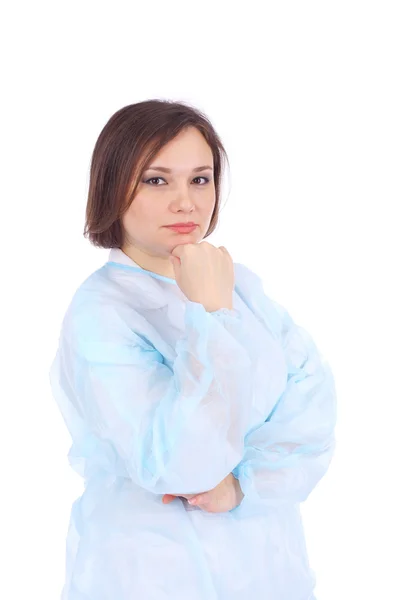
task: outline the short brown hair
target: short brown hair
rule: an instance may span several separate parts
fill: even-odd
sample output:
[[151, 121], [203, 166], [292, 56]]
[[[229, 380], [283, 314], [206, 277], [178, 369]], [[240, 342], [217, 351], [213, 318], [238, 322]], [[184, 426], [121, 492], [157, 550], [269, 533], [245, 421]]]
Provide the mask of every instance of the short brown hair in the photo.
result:
[[214, 181], [216, 196], [216, 202], [206, 237], [213, 233], [218, 221], [224, 158], [229, 165], [227, 154], [219, 137], [206, 115], [187, 103], [168, 100], [153, 99], [125, 106], [112, 115], [102, 130], [96, 142], [92, 155], [84, 234], [94, 246], [105, 248], [121, 248], [124, 242], [124, 234], [121, 218], [131, 204], [143, 173], [159, 150], [181, 131], [191, 126], [196, 127], [203, 135], [212, 150], [214, 165]]

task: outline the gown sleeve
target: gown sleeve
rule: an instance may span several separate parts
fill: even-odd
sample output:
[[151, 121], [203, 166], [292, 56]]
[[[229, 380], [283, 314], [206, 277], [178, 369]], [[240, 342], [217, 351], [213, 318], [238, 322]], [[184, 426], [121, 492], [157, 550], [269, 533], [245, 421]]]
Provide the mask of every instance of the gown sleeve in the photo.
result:
[[275, 322], [276, 338], [280, 341], [288, 368], [287, 385], [265, 422], [246, 435], [244, 457], [233, 471], [241, 486], [246, 503], [255, 507], [270, 506], [279, 506], [283, 503], [298, 503], [305, 500], [326, 472], [331, 462], [335, 450], [336, 392], [334, 379], [331, 368], [307, 331], [295, 323], [285, 308], [264, 294], [260, 279], [254, 274], [253, 298], [270, 329]]
[[107, 452], [123, 463], [129, 477], [139, 486], [156, 494], [196, 494], [214, 488], [233, 470], [243, 456], [245, 435], [247, 431], [252, 392], [251, 361], [246, 349], [236, 338], [241, 326], [241, 317], [236, 310], [222, 309], [209, 313], [201, 304], [188, 301], [185, 310], [185, 332], [176, 345], [176, 356], [172, 367], [166, 364], [163, 356], [140, 330], [132, 330], [114, 307], [107, 306], [71, 309], [64, 319], [57, 352], [50, 373], [53, 392], [66, 419], [73, 413], [69, 405], [74, 405], [74, 414], [79, 414], [84, 427], [79, 431], [70, 427], [77, 435], [90, 434], [107, 446]]

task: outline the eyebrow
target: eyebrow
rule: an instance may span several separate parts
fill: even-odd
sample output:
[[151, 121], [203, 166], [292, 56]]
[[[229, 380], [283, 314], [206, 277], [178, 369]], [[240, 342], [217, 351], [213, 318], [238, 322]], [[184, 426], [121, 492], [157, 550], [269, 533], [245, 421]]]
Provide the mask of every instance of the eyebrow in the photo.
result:
[[[172, 169], [160, 166], [151, 166], [146, 169], [146, 171], [151, 170], [155, 170], [167, 173], [171, 173]], [[193, 167], [193, 172], [199, 172], [205, 170], [213, 170], [211, 166], [206, 165], [198, 167], [194, 168]]]

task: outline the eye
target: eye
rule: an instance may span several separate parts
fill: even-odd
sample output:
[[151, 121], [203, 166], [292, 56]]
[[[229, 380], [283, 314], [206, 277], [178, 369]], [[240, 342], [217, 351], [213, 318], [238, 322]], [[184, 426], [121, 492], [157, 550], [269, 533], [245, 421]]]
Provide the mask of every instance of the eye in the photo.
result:
[[[151, 178], [150, 178], [146, 180], [144, 180], [144, 183], [147, 183], [151, 181], [160, 180], [164, 178], [158, 177], [153, 177]], [[156, 187], [158, 186], [156, 185], [155, 185]], [[152, 185], [151, 183], [150, 185]]]
[[[152, 183], [148, 183], [150, 182], [160, 180], [164, 180], [165, 182], [164, 178], [160, 177], [153, 177], [143, 181], [143, 183], [146, 183], [154, 187], [161, 187], [157, 184], [153, 185]], [[201, 179], [205, 180], [205, 183], [199, 185], [204, 185], [208, 183], [210, 181], [209, 178], [205, 177], [199, 177], [201, 176], [194, 178], [194, 180], [193, 181]]]
[[204, 179], [205, 181], [205, 183], [201, 185], [204, 185], [210, 181], [209, 178], [205, 177], [199, 177], [201, 176], [194, 178], [196, 179]]

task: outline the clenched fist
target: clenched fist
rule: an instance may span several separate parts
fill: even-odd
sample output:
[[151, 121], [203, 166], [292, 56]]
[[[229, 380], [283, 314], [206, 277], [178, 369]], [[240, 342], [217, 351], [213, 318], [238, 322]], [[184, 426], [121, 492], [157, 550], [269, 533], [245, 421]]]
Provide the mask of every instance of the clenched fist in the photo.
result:
[[231, 256], [224, 246], [216, 247], [206, 241], [199, 243], [177, 245], [172, 251], [170, 258], [174, 268], [176, 282], [184, 294], [190, 301], [202, 304], [208, 312], [216, 311], [221, 308], [233, 309], [232, 297], [234, 286], [234, 268]]

